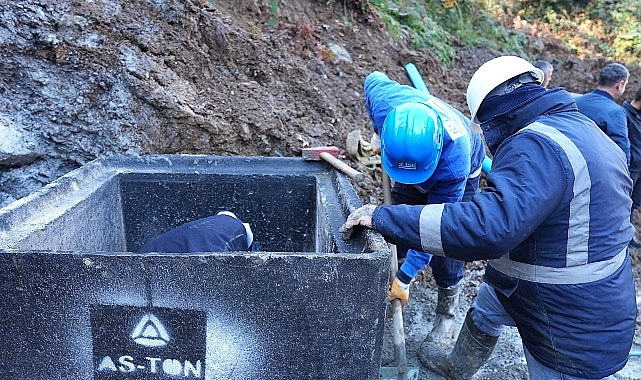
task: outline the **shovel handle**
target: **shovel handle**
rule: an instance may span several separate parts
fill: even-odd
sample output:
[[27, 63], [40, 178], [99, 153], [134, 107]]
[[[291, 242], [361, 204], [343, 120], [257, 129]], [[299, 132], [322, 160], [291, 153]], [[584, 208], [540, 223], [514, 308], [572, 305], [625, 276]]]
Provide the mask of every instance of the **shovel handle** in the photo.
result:
[[[400, 300], [396, 299], [392, 301], [393, 341], [399, 376], [404, 376], [408, 373], [406, 346], [405, 342], [403, 316], [402, 311], [402, 305]], [[389, 244], [391, 252], [390, 263], [390, 282], [394, 279], [398, 270], [398, 260], [397, 247], [393, 244]], [[384, 202], [386, 204], [392, 204], [391, 193], [391, 181], [387, 172], [383, 170], [382, 175]]]
[[[392, 323], [393, 343], [395, 356], [399, 373], [403, 376], [407, 373], [408, 367], [406, 347], [403, 318], [402, 307], [400, 300], [396, 299], [391, 302], [392, 314]], [[390, 248], [392, 248], [392, 261], [397, 261], [396, 249], [395, 245], [390, 244]], [[391, 271], [395, 273], [394, 269]]]

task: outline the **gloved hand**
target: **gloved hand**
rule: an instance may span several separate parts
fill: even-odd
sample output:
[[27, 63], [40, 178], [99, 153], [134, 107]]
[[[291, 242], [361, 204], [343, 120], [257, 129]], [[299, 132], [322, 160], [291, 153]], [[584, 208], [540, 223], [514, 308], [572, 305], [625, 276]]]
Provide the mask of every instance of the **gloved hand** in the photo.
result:
[[372, 215], [374, 211], [377, 206], [375, 205], [368, 204], [357, 209], [352, 212], [348, 217], [345, 223], [341, 226], [340, 230], [343, 240], [348, 240], [351, 236], [353, 232], [354, 227], [359, 225], [363, 226], [367, 228], [372, 228]]
[[380, 136], [376, 133], [374, 133], [372, 137], [370, 142], [371, 146], [371, 152], [375, 154], [380, 154], [380, 149], [381, 145]]
[[396, 277], [392, 283], [388, 292], [387, 297], [390, 302], [398, 298], [403, 306], [409, 299], [409, 291], [410, 283], [406, 284], [400, 281], [398, 277]]

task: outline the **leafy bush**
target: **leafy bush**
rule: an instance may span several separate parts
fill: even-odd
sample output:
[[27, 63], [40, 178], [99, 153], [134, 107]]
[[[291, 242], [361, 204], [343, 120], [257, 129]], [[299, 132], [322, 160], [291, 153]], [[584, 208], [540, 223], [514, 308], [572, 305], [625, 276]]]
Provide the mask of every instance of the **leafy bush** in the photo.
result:
[[455, 57], [454, 46], [468, 46], [477, 47], [484, 46], [500, 50], [506, 50], [524, 53], [523, 48], [524, 34], [504, 28], [498, 21], [492, 18], [476, 1], [466, 0], [459, 1], [451, 0], [440, 1], [436, 0], [421, 1], [417, 0], [369, 0], [370, 5], [374, 8], [394, 39], [407, 41], [414, 49], [431, 48], [446, 66], [451, 66], [454, 62]]
[[626, 63], [638, 62], [641, 57], [641, 19], [638, 15], [641, 11], [641, 0], [611, 1], [589, 0], [527, 0], [523, 1], [509, 0], [368, 0], [369, 5], [375, 10], [395, 40], [408, 42], [414, 49], [431, 48], [446, 66], [454, 64], [454, 46], [488, 47], [501, 51], [509, 51], [527, 57], [525, 50], [529, 33], [535, 30], [548, 31], [561, 39], [571, 51], [578, 55], [602, 57]]
[[377, 12], [380, 18], [386, 26], [391, 37], [396, 40], [407, 41], [413, 48], [418, 49], [426, 47], [432, 48], [435, 52], [446, 65], [453, 63], [455, 55], [454, 49], [452, 47], [452, 36], [430, 17], [430, 10], [425, 7], [426, 3], [422, 1], [398, 1], [370, 0], [370, 3]]
[[611, 1], [589, 0], [529, 0], [520, 2], [507, 0], [509, 6], [513, 13], [530, 22], [541, 22], [552, 32], [564, 41], [575, 54], [582, 56], [601, 57], [627, 63], [637, 63], [641, 57], [641, 20], [638, 15], [641, 10], [641, 0]]

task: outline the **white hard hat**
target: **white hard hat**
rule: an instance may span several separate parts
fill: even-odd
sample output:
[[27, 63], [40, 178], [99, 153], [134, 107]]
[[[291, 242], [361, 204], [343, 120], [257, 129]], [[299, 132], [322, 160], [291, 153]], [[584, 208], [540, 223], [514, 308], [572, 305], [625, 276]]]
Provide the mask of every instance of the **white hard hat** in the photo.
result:
[[482, 102], [490, 92], [503, 83], [513, 78], [525, 73], [531, 73], [532, 77], [530, 83], [535, 82], [541, 84], [544, 76], [543, 72], [534, 66], [528, 61], [516, 56], [502, 56], [488, 61], [479, 67], [472, 77], [468, 86], [466, 97], [472, 120], [476, 120], [476, 114]]

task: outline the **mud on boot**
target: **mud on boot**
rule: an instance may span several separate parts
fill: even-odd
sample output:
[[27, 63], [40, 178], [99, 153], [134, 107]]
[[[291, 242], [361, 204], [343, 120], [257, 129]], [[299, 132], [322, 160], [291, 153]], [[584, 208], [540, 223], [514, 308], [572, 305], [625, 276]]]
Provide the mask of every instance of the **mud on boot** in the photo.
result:
[[419, 349], [419, 359], [422, 364], [434, 372], [444, 376], [449, 379], [451, 378], [456, 379], [456, 377], [451, 377], [451, 365], [449, 362], [448, 352], [449, 346], [444, 345], [440, 342], [429, 341], [427, 338], [423, 340]]
[[474, 375], [478, 370], [489, 358], [498, 340], [498, 336], [493, 336], [486, 334], [477, 328], [472, 320], [471, 315], [473, 308], [469, 308], [464, 322], [452, 351], [448, 354], [441, 343], [430, 341], [426, 338], [422, 343], [419, 353], [419, 358], [425, 366], [435, 372], [444, 376], [448, 379], [457, 380], [465, 380], [472, 379]]
[[436, 314], [432, 330], [425, 339], [435, 342], [448, 343], [454, 339], [455, 332], [454, 319], [454, 315], [459, 303], [459, 297], [461, 286], [461, 281], [457, 284], [446, 288], [438, 287], [438, 294], [436, 310], [435, 309]]

